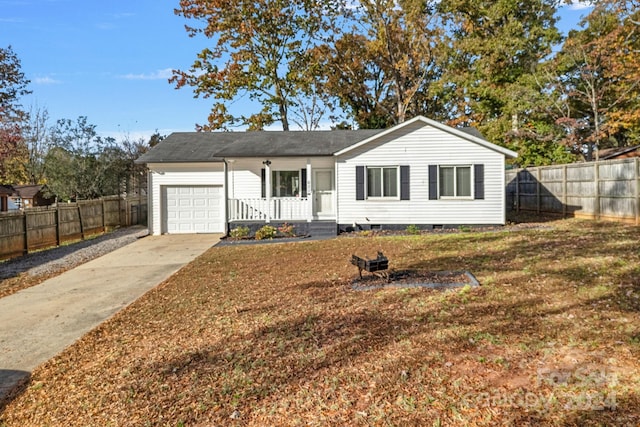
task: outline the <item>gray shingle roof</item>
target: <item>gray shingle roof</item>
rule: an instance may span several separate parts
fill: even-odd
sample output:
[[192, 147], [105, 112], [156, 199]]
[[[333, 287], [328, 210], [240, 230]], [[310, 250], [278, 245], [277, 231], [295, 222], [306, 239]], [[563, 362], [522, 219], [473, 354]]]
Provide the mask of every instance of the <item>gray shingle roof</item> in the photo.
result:
[[161, 163], [206, 162], [220, 161], [224, 158], [231, 157], [255, 157], [328, 156], [381, 132], [383, 130], [335, 130], [310, 132], [296, 131], [226, 132], [183, 132], [173, 133], [138, 159], [135, 163]]

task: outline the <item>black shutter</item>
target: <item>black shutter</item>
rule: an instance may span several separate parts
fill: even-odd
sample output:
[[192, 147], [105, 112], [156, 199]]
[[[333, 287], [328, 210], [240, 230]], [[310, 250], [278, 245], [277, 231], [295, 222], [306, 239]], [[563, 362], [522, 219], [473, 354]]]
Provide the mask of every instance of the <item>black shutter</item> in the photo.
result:
[[474, 167], [474, 199], [485, 199], [484, 190], [484, 164], [475, 164]]
[[407, 166], [400, 166], [400, 200], [410, 200], [410, 168], [407, 164]]
[[261, 170], [261, 196], [262, 198], [266, 198], [266, 170], [267, 169], [263, 168]]
[[307, 169], [303, 167], [300, 171], [301, 189], [301, 197], [307, 197]]
[[429, 165], [428, 168], [429, 196], [429, 200], [438, 200], [438, 165]]
[[356, 200], [365, 200], [365, 166], [356, 166]]

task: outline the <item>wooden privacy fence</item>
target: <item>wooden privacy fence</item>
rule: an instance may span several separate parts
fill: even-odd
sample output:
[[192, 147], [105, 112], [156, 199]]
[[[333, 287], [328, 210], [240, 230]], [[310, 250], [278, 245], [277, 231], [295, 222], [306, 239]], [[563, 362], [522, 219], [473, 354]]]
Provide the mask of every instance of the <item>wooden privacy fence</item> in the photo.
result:
[[529, 211], [587, 218], [620, 220], [640, 225], [640, 158], [614, 160], [540, 167], [512, 170], [506, 171], [507, 195], [507, 206], [516, 211]]
[[141, 224], [146, 225], [147, 219], [147, 199], [142, 197], [130, 198], [124, 198], [117, 196], [112, 196], [94, 200], [81, 201], [73, 203], [60, 203], [52, 206], [29, 208], [22, 211], [0, 213], [0, 260], [25, 254], [31, 251], [59, 245], [68, 241], [83, 239], [87, 236], [102, 233], [111, 228]]

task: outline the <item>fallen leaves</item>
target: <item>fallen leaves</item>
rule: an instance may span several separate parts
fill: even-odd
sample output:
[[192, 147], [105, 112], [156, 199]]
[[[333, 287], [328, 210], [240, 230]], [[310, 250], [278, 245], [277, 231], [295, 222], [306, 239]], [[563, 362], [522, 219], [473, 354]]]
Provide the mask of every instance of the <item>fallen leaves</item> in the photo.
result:
[[[590, 222], [553, 222], [554, 229], [521, 231], [512, 233], [470, 233], [413, 237], [341, 238], [325, 241], [262, 246], [214, 248], [34, 372], [29, 386], [1, 413], [0, 424], [13, 425], [519, 425], [562, 425], [637, 424], [640, 395], [638, 328], [640, 314], [633, 296], [640, 291], [636, 268], [640, 255], [634, 245], [640, 235], [638, 228], [616, 224], [592, 226]], [[466, 270], [475, 273], [482, 287], [456, 290], [394, 289], [360, 292], [350, 289], [358, 271], [348, 262], [352, 253], [374, 254], [382, 249], [395, 270]], [[624, 283], [624, 287], [601, 284]]]

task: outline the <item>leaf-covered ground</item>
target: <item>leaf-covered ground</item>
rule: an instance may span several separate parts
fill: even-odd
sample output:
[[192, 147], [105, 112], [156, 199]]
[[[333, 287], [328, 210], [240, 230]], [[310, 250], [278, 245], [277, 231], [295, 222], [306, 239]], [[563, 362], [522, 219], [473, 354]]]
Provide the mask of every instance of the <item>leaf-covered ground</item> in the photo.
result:
[[[450, 425], [637, 425], [640, 421], [640, 228], [620, 224], [570, 220], [553, 222], [551, 229], [411, 236], [364, 237], [284, 244], [214, 248], [58, 356], [35, 370], [28, 385], [0, 414], [0, 424], [8, 426], [43, 425], [134, 425], [199, 426], [222, 425], [414, 425], [425, 426]], [[478, 278], [481, 287], [442, 291], [419, 289], [387, 289], [363, 292], [350, 289], [358, 270], [349, 263], [352, 254], [374, 257], [381, 249], [395, 269], [468, 270]]]

